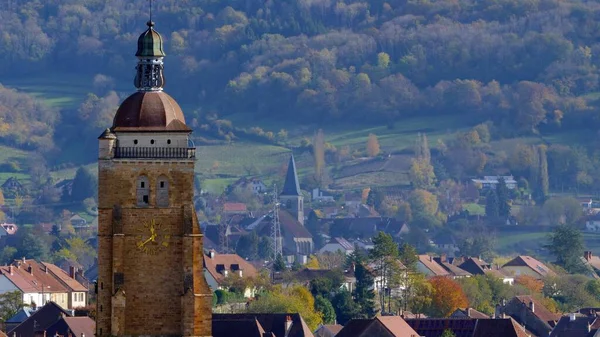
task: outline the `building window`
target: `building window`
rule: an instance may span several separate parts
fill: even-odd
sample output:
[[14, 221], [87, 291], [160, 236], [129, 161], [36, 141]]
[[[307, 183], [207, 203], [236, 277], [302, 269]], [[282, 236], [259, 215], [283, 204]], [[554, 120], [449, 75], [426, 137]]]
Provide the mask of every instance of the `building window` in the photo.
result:
[[171, 145], [169, 144], [171, 144], [171, 140], [169, 138], [167, 141], [167, 144]]
[[138, 144], [138, 140], [136, 139], [133, 141], [134, 145], [137, 145]]
[[154, 139], [151, 139], [150, 143], [153, 144], [155, 143]]
[[168, 178], [165, 176], [160, 176], [158, 179], [157, 197], [156, 202], [157, 206], [160, 207], [168, 207], [169, 205], [169, 191], [168, 186], [169, 188]]
[[142, 207], [150, 205], [149, 204], [149, 182], [147, 177], [145, 176], [139, 176], [137, 182], [137, 205]]

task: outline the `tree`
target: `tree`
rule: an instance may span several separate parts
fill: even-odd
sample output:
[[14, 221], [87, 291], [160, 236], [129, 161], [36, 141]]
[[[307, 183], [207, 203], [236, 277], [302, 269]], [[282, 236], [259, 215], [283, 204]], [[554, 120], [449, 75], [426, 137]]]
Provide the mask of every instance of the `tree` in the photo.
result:
[[485, 209], [486, 213], [486, 216], [492, 218], [496, 218], [500, 215], [499, 210], [500, 207], [499, 204], [498, 196], [495, 190], [491, 189], [490, 189], [487, 194], [486, 199], [486, 205]]
[[97, 191], [98, 185], [98, 180], [96, 176], [92, 175], [88, 169], [84, 167], [80, 167], [77, 171], [73, 182], [71, 200], [81, 202], [87, 198], [96, 198]]
[[409, 178], [412, 185], [416, 188], [428, 188], [432, 187], [435, 182], [436, 178], [434, 168], [426, 159], [422, 158], [415, 158], [417, 159], [412, 159], [411, 164], [409, 171]]
[[245, 235], [241, 236], [237, 243], [236, 248], [236, 253], [242, 257], [250, 260], [254, 260], [258, 258], [259, 244], [260, 240], [257, 234], [253, 230], [249, 235]]
[[335, 311], [331, 302], [327, 299], [321, 296], [317, 296], [315, 299], [315, 310], [321, 313], [323, 318], [323, 324], [334, 324], [336, 320], [336, 316]]
[[399, 250], [399, 258], [403, 265], [407, 267], [410, 271], [416, 271], [418, 261], [418, 256], [416, 248], [407, 243], [403, 243]]
[[41, 237], [30, 232], [27, 232], [23, 238], [22, 244], [18, 252], [18, 256], [22, 256], [39, 261], [47, 261], [49, 254], [49, 248], [47, 244], [43, 241]]
[[558, 225], [548, 236], [548, 244], [544, 245], [555, 258], [558, 265], [561, 266], [571, 273], [580, 273], [585, 272], [585, 268], [580, 259], [583, 255], [585, 249], [582, 234], [577, 228], [569, 225]]
[[4, 246], [0, 252], [0, 265], [5, 265], [12, 262], [16, 256], [17, 250], [16, 248], [9, 246]]
[[4, 322], [15, 315], [23, 306], [23, 298], [22, 294], [18, 291], [14, 291], [10, 292], [6, 292], [0, 295], [0, 321]]
[[378, 155], [380, 152], [380, 147], [379, 142], [376, 135], [374, 134], [369, 134], [366, 147], [367, 151], [367, 155], [370, 157], [374, 157]]
[[249, 305], [247, 312], [252, 313], [271, 313], [296, 312], [300, 314], [311, 330], [315, 330], [322, 322], [322, 313], [315, 310], [315, 300], [311, 293], [303, 286], [294, 286], [294, 287], [283, 289], [280, 287], [276, 287], [271, 291], [260, 297]]
[[258, 253], [258, 257], [261, 259], [265, 260], [270, 258], [272, 254], [272, 251], [271, 238], [267, 236], [261, 236], [259, 240]]
[[282, 272], [286, 271], [287, 268], [284, 260], [281, 254], [277, 255], [275, 262], [274, 260], [274, 265], [273, 267], [276, 272]]
[[305, 265], [306, 268], [311, 269], [320, 269], [319, 262], [319, 261], [316, 256], [312, 255], [309, 258], [308, 262]]
[[449, 278], [437, 276], [430, 279], [430, 282], [433, 288], [433, 295], [431, 305], [429, 311], [429, 315], [435, 317], [448, 317], [455, 309], [468, 307], [469, 303], [467, 298], [459, 284], [455, 281]]
[[507, 218], [510, 214], [511, 208], [509, 190], [506, 185], [504, 178], [500, 178], [496, 187], [496, 191], [498, 206], [498, 212], [500, 217]]
[[386, 300], [386, 290], [388, 293], [388, 311], [391, 305], [391, 290], [398, 285], [401, 271], [399, 270], [398, 259], [399, 255], [398, 246], [394, 241], [391, 235], [381, 231], [372, 239], [374, 248], [370, 252], [370, 260], [375, 264], [374, 271], [377, 277], [378, 276], [381, 283], [380, 285], [379, 300], [382, 311], [385, 310]]
[[456, 337], [456, 336], [452, 330], [450, 329], [445, 329], [442, 334], [441, 337]]
[[547, 149], [545, 145], [539, 145], [537, 149], [538, 155], [538, 175], [537, 173], [538, 180], [537, 185], [535, 191], [535, 198], [543, 203], [548, 197], [549, 193], [549, 181], [548, 170], [547, 153]]
[[439, 208], [439, 204], [436, 196], [428, 191], [421, 189], [417, 189], [412, 191], [410, 195], [408, 200], [412, 211], [412, 215], [415, 220], [430, 217], [434, 218], [438, 216]]
[[367, 205], [374, 207], [375, 209], [379, 209], [379, 208], [382, 204], [385, 198], [385, 195], [383, 191], [376, 189], [371, 189], [368, 194], [367, 201], [366, 200]]
[[323, 176], [325, 164], [325, 141], [323, 129], [319, 129], [314, 137], [313, 146], [313, 153], [315, 165], [315, 179], [320, 187], [323, 180]]
[[360, 310], [360, 306], [353, 300], [351, 293], [346, 290], [342, 290], [336, 294], [332, 300], [332, 304], [335, 310], [338, 324], [345, 325], [349, 321], [354, 318], [359, 317]]
[[377, 312], [375, 308], [375, 294], [373, 288], [374, 279], [369, 270], [366, 269], [363, 263], [359, 263], [355, 265], [355, 270], [356, 286], [354, 292], [355, 301], [358, 306], [360, 314], [358, 317], [365, 318], [373, 318]]
[[528, 275], [520, 275], [515, 278], [515, 283], [524, 287], [529, 290], [533, 293], [535, 294], [539, 294], [541, 293], [544, 286], [544, 282], [533, 277]]

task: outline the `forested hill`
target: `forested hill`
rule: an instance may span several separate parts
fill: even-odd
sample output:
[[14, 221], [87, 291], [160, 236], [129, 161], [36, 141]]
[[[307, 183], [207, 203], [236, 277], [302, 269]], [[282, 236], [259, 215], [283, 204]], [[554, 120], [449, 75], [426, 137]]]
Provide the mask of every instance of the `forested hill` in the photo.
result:
[[[274, 0], [156, 0], [154, 20], [166, 41], [167, 90], [182, 102], [199, 107], [200, 113], [215, 113], [221, 116], [244, 113], [256, 118], [270, 116], [302, 123], [330, 121], [365, 121], [390, 124], [404, 116], [419, 114], [459, 114], [475, 124], [489, 119], [506, 136], [535, 132], [542, 128], [597, 128], [599, 123], [595, 106], [600, 60], [600, 4], [596, 1], [570, 0]], [[97, 0], [5, 0], [0, 3], [0, 69], [2, 77], [55, 75], [59, 72], [94, 75], [101, 74], [107, 86], [133, 79], [135, 42], [147, 19], [147, 1]], [[111, 110], [105, 107], [119, 101], [111, 94], [104, 100], [86, 107], [76, 115], [81, 122], [100, 126], [110, 123]], [[6, 109], [0, 109], [5, 121], [12, 122]]]

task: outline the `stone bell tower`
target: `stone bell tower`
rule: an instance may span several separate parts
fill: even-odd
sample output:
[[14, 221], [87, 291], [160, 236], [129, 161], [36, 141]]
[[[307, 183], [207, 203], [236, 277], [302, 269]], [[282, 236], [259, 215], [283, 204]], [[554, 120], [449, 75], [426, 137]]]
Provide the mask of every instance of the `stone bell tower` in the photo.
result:
[[191, 130], [186, 124], [182, 110], [174, 99], [164, 92], [163, 61], [164, 55], [162, 38], [154, 29], [154, 23], [149, 21], [147, 30], [139, 37], [137, 53], [138, 62], [135, 83], [137, 90], [122, 103], [114, 118], [112, 126], [99, 137], [99, 206], [97, 310], [97, 336], [158, 336], [211, 337], [211, 308], [212, 294], [203, 275], [202, 239], [193, 205], [193, 191], [195, 148], [189, 139]]

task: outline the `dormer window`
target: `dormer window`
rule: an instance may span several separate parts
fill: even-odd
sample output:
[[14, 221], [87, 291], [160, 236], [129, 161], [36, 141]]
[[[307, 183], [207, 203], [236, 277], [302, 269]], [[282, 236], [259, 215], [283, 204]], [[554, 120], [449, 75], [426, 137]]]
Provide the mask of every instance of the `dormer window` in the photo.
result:
[[137, 200], [137, 206], [144, 207], [149, 205], [149, 181], [147, 177], [145, 176], [139, 176], [137, 182], [136, 188]]

